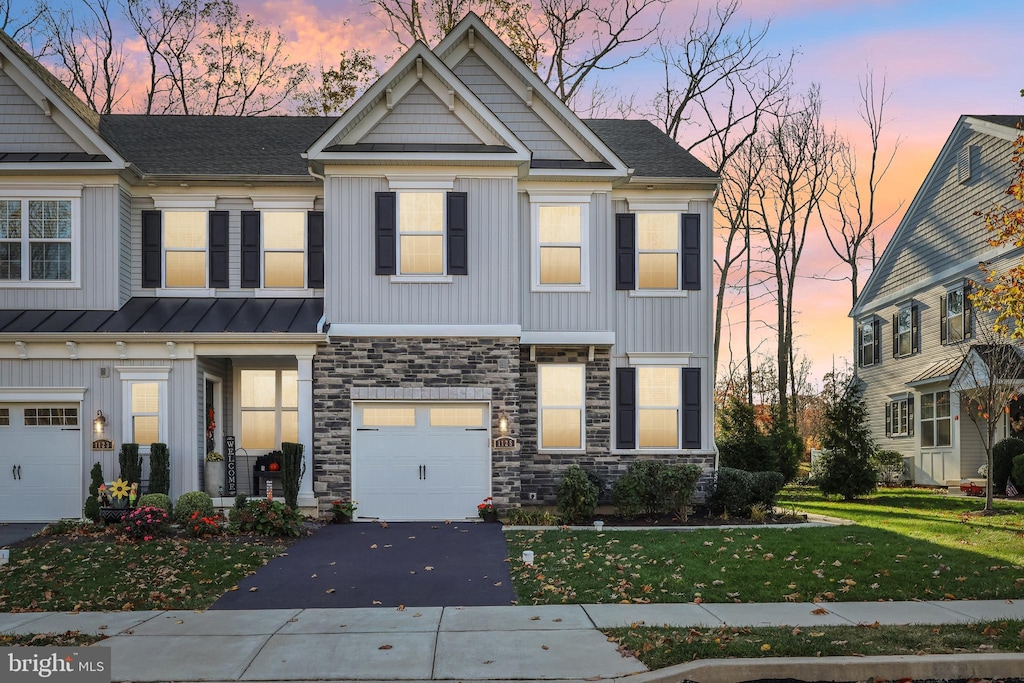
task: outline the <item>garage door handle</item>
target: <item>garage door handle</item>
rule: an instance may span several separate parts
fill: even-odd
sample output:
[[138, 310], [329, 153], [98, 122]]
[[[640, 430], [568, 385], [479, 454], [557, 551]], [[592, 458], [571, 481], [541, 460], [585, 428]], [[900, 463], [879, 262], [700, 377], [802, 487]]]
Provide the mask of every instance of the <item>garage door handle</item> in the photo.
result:
[[17, 465], [17, 479], [20, 480], [22, 479], [21, 472], [21, 466], [19, 465]]

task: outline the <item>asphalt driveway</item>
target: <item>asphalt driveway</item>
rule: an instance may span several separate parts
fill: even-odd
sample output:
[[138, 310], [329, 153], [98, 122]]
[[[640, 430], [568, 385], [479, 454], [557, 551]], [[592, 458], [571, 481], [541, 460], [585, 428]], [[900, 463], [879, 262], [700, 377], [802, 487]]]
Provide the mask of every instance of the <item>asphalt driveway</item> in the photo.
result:
[[5, 523], [0, 525], [0, 548], [8, 546], [28, 538], [45, 527], [45, 524], [25, 523]]
[[410, 522], [389, 524], [385, 527], [377, 523], [360, 523], [327, 525], [288, 548], [286, 556], [278, 557], [238, 584], [238, 590], [227, 592], [213, 604], [212, 609], [338, 608], [359, 607], [511, 605], [516, 598], [509, 575], [505, 539], [500, 524], [465, 522]]

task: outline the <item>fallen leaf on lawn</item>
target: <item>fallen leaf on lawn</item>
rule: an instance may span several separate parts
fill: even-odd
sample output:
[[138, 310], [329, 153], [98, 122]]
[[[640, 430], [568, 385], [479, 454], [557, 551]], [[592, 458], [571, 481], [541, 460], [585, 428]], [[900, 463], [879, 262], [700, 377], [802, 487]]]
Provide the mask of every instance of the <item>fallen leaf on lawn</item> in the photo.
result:
[[324, 591], [328, 594], [332, 594], [336, 592], [336, 589], [331, 588]]
[[791, 634], [794, 636], [799, 636], [802, 632], [802, 631], [799, 627], [795, 627], [792, 631]]
[[239, 588], [236, 584], [228, 589], [230, 591], [235, 591], [239, 590]]
[[256, 586], [249, 588], [249, 592], [254, 592], [258, 591], [258, 587], [254, 587]]
[[811, 637], [821, 637], [825, 635], [825, 633], [823, 632], [810, 632], [809, 635]]
[[397, 608], [397, 611], [404, 611], [405, 609], [405, 608], [404, 604], [400, 604]]
[[378, 649], [381, 650], [388, 650], [392, 649], [393, 646], [389, 644], [385, 644], [380, 646]]
[[132, 603], [130, 602], [126, 602], [122, 607], [123, 612], [124, 611], [133, 611], [134, 607]]
[[373, 600], [372, 603], [372, 605], [382, 605], [382, 602], [377, 600]]
[[858, 627], [875, 629], [879, 628], [880, 624], [877, 620], [875, 622], [871, 624], [867, 624], [863, 623], [858, 624]]
[[766, 652], [770, 650], [771, 650], [771, 645], [767, 643], [761, 645], [760, 649], [762, 652]]
[[543, 645], [540, 647], [544, 650], [549, 650], [549, 647], [547, 645]]
[[822, 608], [819, 607], [811, 611], [811, 614], [820, 615], [825, 615], [830, 613], [826, 610], [827, 609]]

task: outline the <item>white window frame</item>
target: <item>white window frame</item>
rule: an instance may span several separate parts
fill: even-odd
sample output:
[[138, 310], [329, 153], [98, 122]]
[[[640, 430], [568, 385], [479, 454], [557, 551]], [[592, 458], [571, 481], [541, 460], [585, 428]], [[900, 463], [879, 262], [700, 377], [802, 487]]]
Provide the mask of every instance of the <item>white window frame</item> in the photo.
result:
[[915, 417], [909, 413], [909, 397], [905, 396], [903, 398], [890, 399], [890, 437], [905, 437], [910, 435], [910, 423]]
[[875, 357], [875, 329], [874, 320], [870, 320], [859, 324], [861, 346], [859, 357], [866, 360], [868, 351], [870, 350], [872, 360], [869, 362], [865, 361], [861, 363], [861, 367], [868, 367], [873, 366], [879, 362], [879, 359]]
[[[967, 320], [966, 315], [967, 303], [965, 295], [965, 289], [962, 285], [948, 289], [946, 295], [945, 344], [957, 344], [966, 340], [966, 324]], [[956, 339], [952, 339], [950, 323], [954, 317], [950, 315], [949, 310], [950, 296], [955, 294], [960, 296], [960, 313], [956, 316], [960, 321], [960, 336]]]
[[[590, 292], [590, 219], [591, 199], [590, 195], [563, 195], [557, 196], [531, 195], [531, 259], [532, 281], [531, 292]], [[541, 206], [578, 206], [580, 210], [580, 284], [541, 284], [540, 260], [541, 248], [539, 237], [539, 215]]]
[[[403, 281], [407, 282], [420, 281], [429, 282], [441, 279], [448, 282], [448, 255], [447, 240], [448, 230], [447, 225], [448, 221], [447, 190], [441, 190], [434, 188], [409, 188], [401, 189], [396, 191], [395, 206], [395, 243], [396, 275], [392, 277], [394, 281]], [[424, 232], [420, 231], [403, 233], [401, 229], [401, 198], [403, 194], [441, 194], [442, 211], [440, 232], [442, 255], [442, 267], [440, 273], [403, 273], [402, 268], [402, 236], [438, 236], [438, 231]]]
[[[538, 449], [544, 451], [559, 451], [586, 452], [586, 397], [587, 363], [539, 363], [537, 367], [537, 433]], [[581, 402], [577, 405], [546, 405], [542, 403], [543, 387], [543, 369], [551, 367], [564, 367], [566, 366], [578, 367], [582, 369], [581, 386]], [[543, 413], [545, 409], [558, 409], [563, 410], [578, 409], [580, 416], [580, 447], [548, 447], [543, 444]]]
[[[920, 399], [920, 435], [922, 448], [947, 448], [952, 446], [953, 440], [953, 428], [954, 422], [953, 418], [952, 401], [953, 394], [949, 389], [922, 393]], [[949, 443], [938, 443], [938, 427], [941, 420], [949, 423]], [[946, 403], [948, 407], [948, 414], [944, 416], [938, 416], [938, 398], [939, 394], [946, 394]], [[932, 400], [932, 417], [925, 418], [925, 396], [930, 396]], [[926, 424], [930, 425], [933, 443], [925, 445]]]
[[[81, 236], [81, 188], [48, 189], [38, 188], [30, 188], [22, 189], [0, 186], [0, 201], [21, 201], [22, 226], [20, 239], [1, 241], [10, 243], [17, 242], [21, 244], [22, 273], [20, 280], [4, 279], [0, 280], [0, 288], [80, 288]], [[29, 238], [29, 201], [69, 201], [71, 212], [71, 238], [48, 240]], [[71, 278], [66, 280], [30, 280], [32, 242], [69, 242], [71, 246]]]
[[[163, 289], [170, 293], [177, 293], [197, 291], [209, 291], [209, 270], [210, 266], [209, 241], [209, 233], [210, 209], [190, 208], [175, 207], [162, 210], [161, 219], [161, 273]], [[176, 213], [202, 213], [205, 217], [204, 246], [200, 248], [190, 247], [167, 248], [168, 224], [168, 217]], [[202, 285], [172, 286], [167, 284], [167, 278], [170, 271], [167, 260], [168, 253], [198, 253], [200, 252], [204, 254], [203, 281]]]
[[[637, 366], [636, 383], [636, 425], [635, 444], [637, 450], [646, 451], [669, 451], [682, 450], [682, 425], [683, 407], [682, 394], [683, 390], [682, 381], [682, 365], [655, 363], [642, 363]], [[641, 368], [646, 368], [675, 369], [677, 377], [677, 402], [675, 406], [640, 406], [640, 396]], [[641, 415], [644, 410], [665, 410], [673, 408], [676, 412], [676, 442], [674, 446], [641, 446]]]
[[[634, 291], [654, 295], [669, 293], [676, 293], [681, 291], [682, 249], [682, 213], [675, 211], [638, 211], [634, 214], [636, 218], [636, 235], [635, 266], [636, 280]], [[663, 250], [641, 249], [639, 238], [639, 222], [640, 216], [645, 214], [666, 214], [674, 216], [676, 220], [676, 231], [677, 247], [673, 250]], [[676, 254], [676, 285], [672, 288], [641, 288], [640, 283], [641, 274], [640, 259], [641, 254]]]
[[[896, 356], [901, 358], [913, 355], [914, 351], [914, 304], [906, 304], [898, 308], [896, 320], [898, 328], [897, 331], [897, 341], [898, 347]], [[906, 332], [902, 332], [902, 324], [904, 312], [908, 313], [908, 328]], [[903, 349], [903, 335], [907, 333], [907, 348]]]
[[[307, 276], [309, 259], [308, 252], [308, 210], [280, 208], [262, 209], [261, 214], [260, 245], [260, 272], [261, 290], [275, 292], [279, 291], [292, 292], [308, 288]], [[282, 213], [300, 213], [302, 217], [302, 247], [298, 249], [294, 248], [286, 249], [266, 247], [267, 224], [266, 219], [268, 215]], [[302, 272], [302, 284], [298, 286], [275, 286], [271, 287], [266, 284], [267, 267], [266, 258], [267, 253], [301, 253], [303, 257]]]
[[[131, 402], [132, 396], [132, 385], [138, 383], [156, 383], [158, 387], [158, 443], [167, 443], [168, 432], [168, 383], [171, 367], [144, 367], [132, 366], [117, 368], [122, 385], [122, 443], [133, 443], [133, 415]], [[147, 455], [150, 451], [150, 444], [139, 444], [140, 453]]]
[[[293, 412], [299, 415], [298, 394], [295, 408], [282, 406], [283, 393], [282, 388], [282, 372], [289, 371], [297, 373], [297, 368], [283, 367], [276, 365], [248, 365], [236, 366], [234, 374], [234, 404], [233, 408], [235, 429], [238, 446], [244, 448], [243, 417], [244, 412], [261, 412], [273, 415], [274, 421], [274, 441], [276, 445], [268, 449], [255, 448], [247, 448], [251, 453], [260, 454], [279, 449], [282, 441], [282, 417], [285, 412]], [[242, 375], [243, 371], [275, 372], [275, 396], [274, 407], [260, 408], [245, 408], [242, 404]], [[296, 437], [297, 441], [301, 439], [301, 423], [299, 423]], [[297, 393], [299, 388], [297, 383]]]

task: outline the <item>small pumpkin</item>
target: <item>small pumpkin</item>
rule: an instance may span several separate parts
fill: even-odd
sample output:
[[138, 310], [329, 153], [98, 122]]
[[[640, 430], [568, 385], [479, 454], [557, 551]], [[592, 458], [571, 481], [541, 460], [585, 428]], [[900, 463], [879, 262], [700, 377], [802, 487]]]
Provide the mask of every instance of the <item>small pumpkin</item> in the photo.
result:
[[281, 468], [281, 464], [275, 461], [270, 463], [268, 467], [269, 471], [279, 471]]

